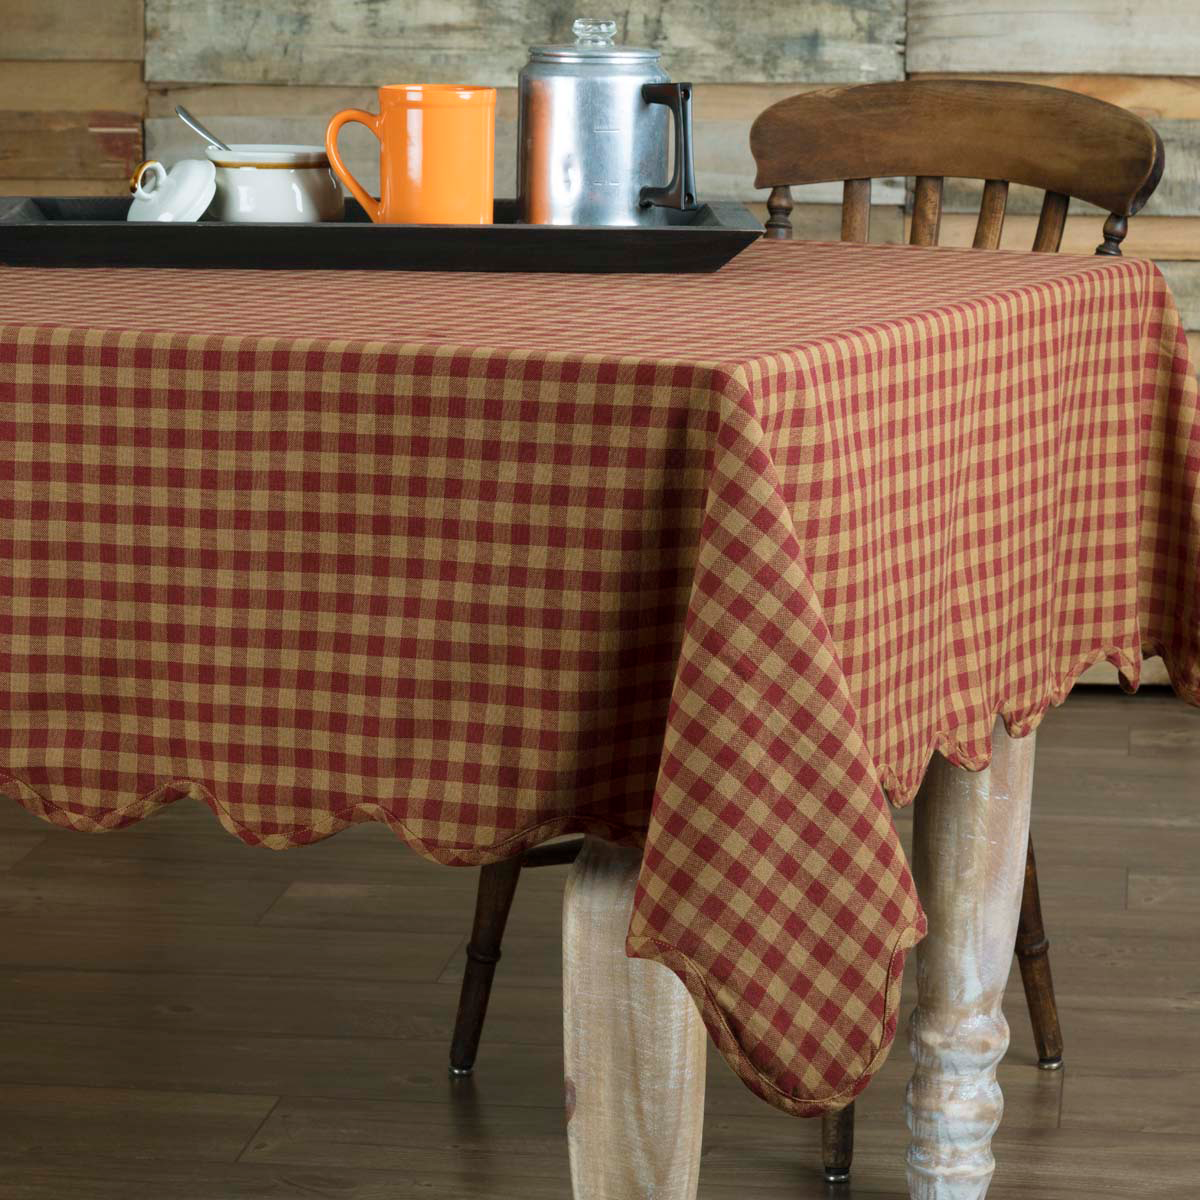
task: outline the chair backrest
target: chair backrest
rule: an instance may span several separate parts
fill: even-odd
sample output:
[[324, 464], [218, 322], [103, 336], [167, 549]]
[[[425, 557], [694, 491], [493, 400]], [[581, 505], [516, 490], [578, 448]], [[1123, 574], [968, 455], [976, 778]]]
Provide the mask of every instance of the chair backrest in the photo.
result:
[[1060, 247], [1070, 198], [1090, 202], [1110, 212], [1097, 253], [1119, 255], [1129, 218], [1143, 206], [1161, 179], [1165, 157], [1161, 139], [1147, 122], [1125, 109], [1070, 91], [1025, 83], [973, 80], [920, 80], [828, 88], [796, 95], [770, 106], [754, 121], [749, 138], [757, 168], [756, 187], [771, 187], [767, 237], [791, 237], [792, 185], [844, 180], [842, 240], [868, 241], [871, 179], [899, 175], [916, 179], [910, 241], [921, 246], [938, 244], [945, 177], [985, 180], [974, 244], [979, 249], [999, 246], [1010, 182], [1042, 188], [1045, 194], [1033, 250], [1054, 252]]

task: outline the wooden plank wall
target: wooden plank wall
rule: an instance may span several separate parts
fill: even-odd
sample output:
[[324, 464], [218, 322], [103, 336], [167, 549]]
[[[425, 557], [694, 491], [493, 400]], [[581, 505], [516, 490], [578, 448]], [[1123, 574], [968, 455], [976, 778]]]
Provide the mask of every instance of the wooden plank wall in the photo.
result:
[[[574, 7], [557, 0], [418, 0], [414, 3], [381, 4], [376, 0], [265, 0], [249, 5], [242, 0], [146, 0], [146, 63], [148, 79], [214, 83], [352, 85], [362, 82], [472, 82], [497, 86], [511, 85], [531, 43], [570, 41]], [[669, 52], [675, 77], [718, 82], [837, 82], [845, 79], [902, 77], [905, 0], [808, 0], [803, 4], [782, 4], [767, 0], [636, 0], [617, 14], [621, 40], [636, 45], [656, 45]]]
[[145, 89], [143, 82], [144, 13], [141, 0], [0, 0], [0, 194], [108, 194], [121, 189], [142, 156]]
[[[371, 106], [374, 85], [401, 78], [466, 79], [500, 85], [497, 160], [499, 193], [510, 194], [514, 185], [515, 99], [511, 84], [529, 42], [567, 37], [572, 9], [556, 0], [421, 0], [385, 5], [372, 0], [109, 0], [0, 0], [0, 193], [118, 193], [143, 150], [168, 161], [196, 152], [197, 144], [171, 114], [182, 100], [232, 139], [320, 142], [328, 114], [344, 106]], [[660, 0], [629, 4], [620, 15], [623, 40], [659, 45], [672, 76], [696, 81], [697, 172], [706, 195], [761, 203], [745, 138], [754, 115], [773, 101], [806, 87], [912, 76], [980, 76], [1033, 80], [1084, 92], [1140, 111], [1158, 127], [1169, 153], [1166, 178], [1144, 215], [1132, 222], [1126, 250], [1161, 262], [1200, 346], [1200, 4], [1195, 0], [1058, 0], [1049, 8], [1039, 0], [822, 0], [784, 6], [776, 0]], [[837, 237], [839, 188], [802, 189], [794, 222], [801, 237]], [[893, 180], [875, 183], [873, 235], [886, 241], [904, 237], [904, 182]], [[943, 241], [969, 243], [977, 186], [949, 186]], [[375, 145], [367, 131], [351, 127], [343, 137], [347, 158], [369, 187], [378, 174]], [[1023, 248], [1031, 243], [1037, 200], [1014, 193], [1005, 244]], [[1097, 244], [1098, 215], [1079, 208], [1069, 217], [1065, 248], [1086, 254]]]

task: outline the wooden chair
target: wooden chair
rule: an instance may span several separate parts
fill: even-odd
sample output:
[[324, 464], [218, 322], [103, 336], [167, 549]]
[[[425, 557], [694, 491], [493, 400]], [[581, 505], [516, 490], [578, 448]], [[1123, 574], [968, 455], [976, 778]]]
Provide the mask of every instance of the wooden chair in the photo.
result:
[[790, 238], [791, 185], [843, 181], [842, 241], [868, 241], [871, 179], [894, 176], [916, 177], [910, 243], [936, 246], [940, 229], [943, 183], [947, 176], [985, 181], [973, 246], [982, 250], [999, 248], [1010, 183], [1030, 185], [1046, 192], [1032, 250], [1049, 253], [1059, 250], [1071, 197], [1109, 211], [1097, 254], [1119, 255], [1129, 218], [1142, 208], [1160, 182], [1164, 164], [1162, 140], [1148, 123], [1126, 110], [1080, 94], [1038, 85], [993, 81], [934, 80], [885, 83], [823, 89], [784, 99], [761, 113], [750, 131], [750, 146], [757, 165], [756, 187], [769, 187], [767, 237]]
[[[989, 250], [999, 247], [1010, 183], [1031, 185], [1046, 191], [1032, 250], [1058, 251], [1071, 197], [1093, 203], [1109, 212], [1098, 254], [1119, 255], [1129, 218], [1143, 206], [1161, 179], [1164, 156], [1161, 140], [1147, 122], [1117, 107], [1060, 89], [1015, 83], [955, 80], [898, 82], [824, 89], [785, 99], [765, 110], [751, 127], [750, 144], [757, 166], [756, 187], [769, 187], [767, 238], [791, 238], [792, 185], [843, 181], [842, 240], [866, 242], [869, 236], [871, 178], [897, 176], [916, 177], [910, 242], [916, 245], [937, 245], [946, 175], [985, 181], [973, 246]], [[452, 1072], [466, 1074], [473, 1068], [507, 917], [522, 868], [569, 862], [578, 854], [582, 839], [539, 846], [521, 858], [483, 868], [450, 1057]], [[1043, 925], [1033, 847], [1029, 845], [1016, 949], [1042, 1069], [1062, 1066], [1062, 1044]], [[822, 1146], [826, 1179], [836, 1183], [848, 1179], [853, 1146], [852, 1105], [823, 1119]]]

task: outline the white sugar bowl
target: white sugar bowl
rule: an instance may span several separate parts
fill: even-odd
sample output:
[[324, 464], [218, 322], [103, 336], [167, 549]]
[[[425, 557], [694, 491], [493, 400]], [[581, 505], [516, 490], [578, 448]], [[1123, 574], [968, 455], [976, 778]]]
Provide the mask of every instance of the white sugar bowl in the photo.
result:
[[210, 146], [205, 153], [216, 168], [216, 192], [208, 215], [219, 222], [247, 222], [310, 223], [343, 219], [344, 197], [339, 183], [332, 173], [324, 146], [245, 144], [232, 144], [227, 151]]

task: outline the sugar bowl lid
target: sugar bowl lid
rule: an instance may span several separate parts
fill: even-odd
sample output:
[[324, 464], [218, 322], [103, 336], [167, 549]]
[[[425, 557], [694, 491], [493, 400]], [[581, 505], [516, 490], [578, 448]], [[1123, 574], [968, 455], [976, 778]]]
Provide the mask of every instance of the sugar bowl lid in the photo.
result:
[[168, 171], [159, 161], [148, 161], [139, 167], [130, 182], [133, 199], [127, 214], [127, 221], [192, 222], [199, 220], [212, 201], [216, 188], [216, 168], [211, 162], [197, 159], [183, 159]]
[[530, 47], [530, 62], [581, 63], [645, 63], [658, 61], [661, 53], [655, 49], [614, 44], [617, 26], [615, 21], [589, 18], [581, 18], [574, 21], [572, 29], [576, 39], [573, 44], [547, 45]]

